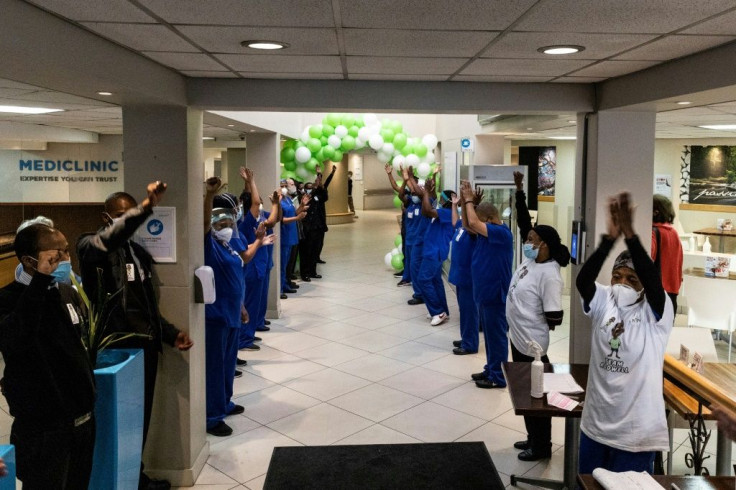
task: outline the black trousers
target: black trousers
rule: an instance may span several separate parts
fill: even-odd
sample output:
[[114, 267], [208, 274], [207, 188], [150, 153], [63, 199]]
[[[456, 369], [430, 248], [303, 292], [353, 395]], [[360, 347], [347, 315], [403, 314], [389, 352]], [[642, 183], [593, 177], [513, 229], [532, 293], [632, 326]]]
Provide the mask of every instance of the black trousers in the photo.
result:
[[321, 231], [304, 229], [304, 239], [300, 241], [299, 246], [300, 268], [300, 272], [302, 279], [316, 275], [316, 263], [318, 256], [318, 249], [320, 237]]
[[670, 298], [672, 302], [673, 306], [673, 310], [675, 315], [677, 314], [677, 302], [678, 294], [676, 293], [671, 293], [667, 292], [667, 294]]
[[314, 260], [321, 260], [321, 255], [324, 244], [325, 232], [323, 231], [319, 232], [318, 239], [317, 237], [318, 243], [316, 253], [316, 259]]
[[[551, 417], [538, 417], [524, 416], [524, 420], [528, 436], [529, 444], [533, 451], [543, 453], [551, 451]], [[534, 358], [521, 353], [511, 341], [512, 360], [515, 362], [533, 362]], [[546, 363], [550, 362], [547, 355], [541, 357], [542, 362]]]
[[291, 282], [296, 266], [297, 259], [299, 251], [299, 245], [294, 245], [296, 246], [292, 246], [289, 259], [287, 266], [286, 273], [286, 278], [288, 282]]
[[76, 427], [70, 422], [68, 426], [47, 430], [40, 430], [33, 426], [29, 427], [15, 421], [11, 430], [10, 441], [16, 448], [17, 477], [22, 481], [24, 490], [66, 490], [87, 489], [91, 475], [95, 441], [96, 426], [93, 413], [88, 421]]

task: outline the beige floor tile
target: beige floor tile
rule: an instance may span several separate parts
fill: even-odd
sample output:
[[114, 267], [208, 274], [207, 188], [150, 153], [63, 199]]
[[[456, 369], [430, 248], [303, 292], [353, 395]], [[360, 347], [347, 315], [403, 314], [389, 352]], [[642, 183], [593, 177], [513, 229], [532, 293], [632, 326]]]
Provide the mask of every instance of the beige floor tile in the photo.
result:
[[345, 338], [367, 332], [367, 329], [340, 321], [325, 321], [303, 328], [302, 332], [328, 340], [335, 341]]
[[480, 441], [484, 442], [498, 471], [507, 475], [515, 474], [518, 475], [524, 474], [537, 464], [533, 462], [524, 462], [519, 460], [517, 456], [520, 451], [513, 448], [513, 443], [524, 439], [527, 433], [517, 431], [489, 422], [465, 435], [458, 439], [459, 442], [476, 441]]
[[375, 382], [382, 380], [400, 373], [414, 368], [414, 366], [397, 360], [376, 354], [369, 354], [369, 355], [347, 362], [334, 366], [335, 369]]
[[491, 389], [481, 389], [475, 386], [472, 382], [462, 384], [458, 387], [433, 398], [432, 401], [439, 404], [488, 421], [512, 409], [512, 404], [507, 390]]
[[379, 313], [363, 313], [343, 320], [344, 323], [360, 327], [369, 330], [377, 330], [392, 325], [398, 324], [402, 321], [395, 318], [382, 315]]
[[244, 487], [250, 490], [262, 490], [264, 486], [266, 478], [266, 473], [256, 478], [245, 483]]
[[417, 439], [379, 424], [376, 424], [335, 443], [337, 445], [352, 445], [375, 444], [394, 444], [417, 443], [422, 442]]
[[266, 424], [319, 404], [321, 402], [314, 398], [303, 394], [281, 385], [275, 385], [239, 398], [235, 399], [235, 403], [242, 405], [245, 409], [244, 415], [251, 419], [256, 421], [261, 424]]
[[441, 394], [456, 388], [466, 382], [456, 377], [446, 375], [421, 367], [417, 367], [380, 381], [381, 384], [427, 400], [431, 399]]
[[330, 404], [375, 422], [379, 422], [424, 402], [421, 398], [384, 386], [372, 384], [330, 400]]
[[[424, 364], [423, 367], [454, 376], [463, 379], [471, 380], [471, 374], [483, 371], [486, 362], [485, 355], [479, 354], [475, 355], [465, 355], [459, 356], [452, 354]], [[449, 350], [452, 351], [452, 344], [450, 344]]]
[[295, 332], [287, 335], [281, 335], [274, 338], [264, 338], [263, 344], [274, 349], [287, 353], [292, 354], [305, 349], [325, 344], [328, 340], [301, 332]]
[[234, 480], [208, 464], [206, 464], [195, 483], [197, 485], [237, 485], [238, 483]]
[[[348, 346], [341, 343], [333, 342], [321, 345], [296, 352], [295, 355], [319, 364], [331, 367], [355, 359], [369, 355], [369, 351], [362, 349]], [[341, 342], [345, 342], [351, 339], [342, 339]]]
[[374, 331], [369, 331], [364, 333], [342, 339], [339, 342], [343, 344], [374, 353], [394, 347], [407, 342], [407, 339], [385, 333]]
[[372, 425], [371, 421], [328, 404], [324, 403], [271, 423], [269, 427], [289, 437], [306, 445], [328, 445], [345, 438]]
[[244, 367], [246, 371], [262, 377], [277, 383], [283, 383], [311, 373], [325, 369], [325, 366], [288, 354], [283, 354], [279, 357], [267, 360], [262, 360], [249, 361], [248, 365]]
[[422, 365], [448, 355], [452, 355], [450, 351], [431, 346], [414, 341], [408, 341], [397, 346], [381, 351], [379, 354], [409, 363], [417, 365]]
[[232, 435], [225, 437], [220, 437], [207, 434], [207, 439], [211, 446], [217, 445], [246, 432], [253, 430], [263, 425], [243, 415], [234, 415], [225, 417], [224, 422], [232, 428]]
[[273, 386], [273, 382], [266, 379], [243, 370], [244, 365], [240, 370], [244, 373], [240, 378], [234, 378], [233, 389], [233, 398], [235, 398]]
[[287, 387], [322, 401], [326, 401], [371, 384], [367, 380], [333, 369], [326, 369], [313, 373], [309, 374], [288, 382], [283, 385]]
[[425, 402], [386, 420], [380, 424], [425, 442], [449, 442], [454, 441], [484, 424], [483, 420], [431, 402]]

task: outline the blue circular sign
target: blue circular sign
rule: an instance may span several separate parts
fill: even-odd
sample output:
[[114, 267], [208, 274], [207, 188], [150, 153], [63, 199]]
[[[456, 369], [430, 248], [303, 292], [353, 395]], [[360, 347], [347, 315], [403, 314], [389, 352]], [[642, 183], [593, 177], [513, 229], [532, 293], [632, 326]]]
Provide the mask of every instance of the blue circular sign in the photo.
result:
[[462, 139], [461, 142], [461, 146], [464, 148], [468, 148], [470, 145], [470, 140], [468, 139]]
[[162, 233], [164, 228], [163, 223], [157, 219], [153, 219], [148, 222], [147, 226], [147, 230], [151, 235], [156, 236]]

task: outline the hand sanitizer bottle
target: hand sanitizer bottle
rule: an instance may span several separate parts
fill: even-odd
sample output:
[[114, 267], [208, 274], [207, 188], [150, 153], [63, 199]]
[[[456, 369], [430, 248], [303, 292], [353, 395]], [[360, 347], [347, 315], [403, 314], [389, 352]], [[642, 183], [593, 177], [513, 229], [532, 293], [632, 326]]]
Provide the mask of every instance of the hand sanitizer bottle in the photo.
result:
[[709, 237], [706, 236], [705, 242], [703, 244], [703, 249], [702, 249], [704, 253], [711, 253], [711, 243], [710, 245]]
[[535, 353], [535, 359], [531, 364], [531, 397], [536, 398], [542, 398], [544, 393], [543, 378], [544, 380], [544, 365], [541, 360], [542, 352], [541, 346], [535, 341], [532, 340], [528, 342], [529, 348]]

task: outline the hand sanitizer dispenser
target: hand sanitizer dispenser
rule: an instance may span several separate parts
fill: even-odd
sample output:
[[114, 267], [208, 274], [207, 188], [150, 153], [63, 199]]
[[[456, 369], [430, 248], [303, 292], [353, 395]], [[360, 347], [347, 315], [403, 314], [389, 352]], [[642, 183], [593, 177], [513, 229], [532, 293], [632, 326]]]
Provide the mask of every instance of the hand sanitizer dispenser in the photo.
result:
[[536, 341], [530, 340], [528, 343], [529, 348], [534, 352], [535, 359], [531, 364], [531, 396], [535, 398], [542, 398], [544, 393], [544, 388], [543, 384], [544, 376], [544, 365], [541, 360], [542, 352], [542, 348]]
[[201, 266], [195, 270], [195, 303], [213, 304], [216, 300], [215, 283], [214, 274], [212, 268], [208, 266]]

